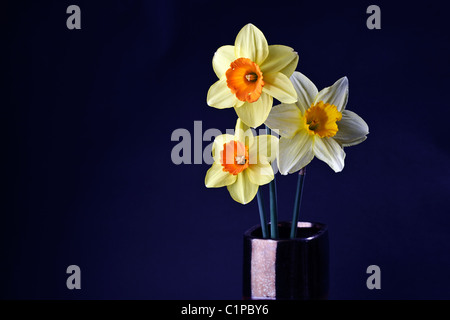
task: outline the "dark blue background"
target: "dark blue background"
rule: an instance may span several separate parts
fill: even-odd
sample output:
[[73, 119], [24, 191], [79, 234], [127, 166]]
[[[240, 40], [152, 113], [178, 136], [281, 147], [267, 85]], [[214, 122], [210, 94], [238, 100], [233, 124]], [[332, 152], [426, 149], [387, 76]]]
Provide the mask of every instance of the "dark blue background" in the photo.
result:
[[[328, 223], [330, 235], [331, 299], [450, 299], [450, 203], [449, 86], [450, 82], [448, 13], [440, 2], [430, 1], [415, 4], [410, 2], [286, 1], [76, 1], [10, 1], [1, 7], [2, 56], [1, 67], [1, 106], [5, 143], [2, 153], [5, 188], [0, 232], [0, 298], [13, 299], [240, 299], [242, 279], [242, 232], [259, 222], [256, 200], [245, 207], [233, 201], [225, 189], [205, 189], [203, 180], [209, 164], [175, 165], [171, 162], [172, 131], [184, 127], [193, 134], [195, 120], [203, 120], [203, 128], [233, 129], [236, 117], [234, 109], [218, 110], [206, 105], [206, 92], [216, 79], [210, 62], [216, 49], [225, 44], [233, 44], [238, 31], [250, 21], [263, 31], [270, 44], [285, 44], [300, 52], [298, 70], [306, 75], [321, 89], [345, 75], [350, 79], [349, 108], [368, 122], [371, 133], [363, 144], [348, 149], [344, 171], [336, 175], [326, 164], [315, 159], [308, 168], [301, 215], [303, 220]], [[277, 176], [280, 220], [290, 220], [297, 176]], [[82, 290], [66, 289], [66, 267], [72, 264], [80, 265]], [[66, 29], [66, 8], [73, 3], [81, 7], [81, 30]], [[366, 8], [373, 3], [381, 7], [381, 30], [366, 29]], [[373, 263], [381, 267], [381, 290], [366, 289], [366, 268]]]

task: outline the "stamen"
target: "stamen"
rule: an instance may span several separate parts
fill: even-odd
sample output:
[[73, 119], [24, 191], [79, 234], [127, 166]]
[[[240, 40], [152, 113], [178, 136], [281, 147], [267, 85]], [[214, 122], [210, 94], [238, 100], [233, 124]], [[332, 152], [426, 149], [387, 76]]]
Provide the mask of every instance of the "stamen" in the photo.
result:
[[236, 161], [236, 163], [240, 165], [244, 165], [246, 162], [245, 155], [241, 155], [243, 156], [237, 156], [235, 157]]
[[310, 107], [305, 113], [304, 117], [307, 130], [309, 134], [313, 135], [317, 135], [322, 138], [325, 137], [333, 137], [337, 133], [339, 129], [336, 123], [341, 120], [342, 116], [341, 112], [338, 111], [336, 106], [328, 103], [324, 103], [323, 101], [320, 101]]
[[258, 77], [257, 74], [252, 72], [253, 73], [246, 74], [245, 77], [248, 82], [253, 82], [257, 81]]
[[224, 144], [221, 153], [221, 163], [224, 171], [228, 172], [231, 174], [236, 175], [246, 169], [249, 165], [248, 161], [249, 157], [248, 146], [238, 141], [231, 141]]

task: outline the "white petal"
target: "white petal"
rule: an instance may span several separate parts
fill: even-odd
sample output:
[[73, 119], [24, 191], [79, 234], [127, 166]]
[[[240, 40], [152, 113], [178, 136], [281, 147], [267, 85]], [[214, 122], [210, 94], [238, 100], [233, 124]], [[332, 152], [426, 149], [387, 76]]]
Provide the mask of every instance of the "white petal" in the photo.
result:
[[324, 137], [326, 138], [315, 137], [313, 145], [314, 155], [319, 159], [327, 163], [335, 172], [339, 172], [343, 170], [344, 166], [345, 153], [342, 147], [332, 138]]
[[299, 170], [307, 165], [312, 160], [314, 156], [312, 148], [312, 138], [305, 130], [301, 130], [300, 132], [291, 139], [285, 138], [280, 138], [279, 147], [279, 155], [277, 159], [278, 163], [278, 167], [281, 174], [285, 175], [288, 173], [293, 173]]
[[369, 133], [369, 129], [367, 123], [359, 116], [355, 113], [345, 109], [342, 113], [342, 119], [337, 122], [338, 127], [338, 131], [333, 138], [338, 142], [344, 146], [350, 146], [355, 145], [362, 142], [366, 139], [366, 135]]
[[237, 59], [242, 57], [247, 58], [259, 65], [261, 65], [269, 54], [269, 50], [267, 41], [264, 35], [258, 28], [251, 24], [248, 24], [242, 28], [238, 34], [235, 41], [235, 55]]
[[347, 77], [343, 77], [337, 81], [331, 86], [324, 89], [319, 92], [314, 102], [315, 103], [322, 101], [325, 103], [329, 103], [337, 107], [338, 111], [342, 112], [345, 108], [348, 98], [348, 81]]
[[265, 74], [264, 73], [263, 78], [264, 83], [263, 92], [267, 93], [283, 103], [291, 104], [297, 102], [297, 93], [292, 83], [287, 76], [280, 72], [275, 73]]
[[273, 98], [267, 94], [263, 92], [260, 97], [256, 102], [251, 103], [245, 102], [241, 107], [237, 108], [235, 106], [235, 110], [240, 119], [246, 124], [251, 127], [255, 128], [259, 126], [264, 123], [268, 116], [272, 107], [273, 102]]
[[251, 182], [248, 176], [247, 170], [244, 171], [238, 174], [235, 183], [227, 186], [227, 188], [232, 198], [236, 201], [242, 204], [246, 204], [253, 200], [256, 194], [258, 189], [258, 185]]
[[270, 129], [275, 130], [283, 137], [290, 138], [294, 137], [294, 135], [304, 127], [303, 119], [302, 114], [298, 107], [293, 104], [280, 104], [273, 107], [265, 123]]
[[236, 105], [237, 99], [235, 95], [231, 93], [231, 91], [228, 87], [226, 82], [226, 78], [222, 78], [213, 84], [208, 91], [207, 98], [207, 104], [212, 107], [218, 108], [220, 109], [234, 107], [232, 106]]
[[306, 77], [306, 76], [299, 72], [294, 72], [290, 78], [297, 93], [298, 99], [296, 104], [303, 114], [309, 109], [311, 105], [314, 101], [318, 93], [318, 89], [311, 80]]
[[226, 45], [221, 47], [216, 51], [212, 60], [212, 63], [214, 71], [219, 79], [221, 78], [230, 67], [230, 65], [236, 58], [235, 53], [234, 46], [230, 45]]
[[281, 45], [269, 45], [269, 55], [260, 67], [263, 73], [270, 73], [281, 72], [290, 77], [294, 71], [297, 66], [298, 62], [298, 54], [291, 48], [287, 46]]
[[222, 165], [219, 164], [215, 162], [207, 172], [206, 176], [205, 177], [205, 183], [206, 187], [211, 188], [216, 188], [226, 186], [231, 184], [235, 182], [236, 180], [236, 176], [231, 174], [227, 171], [223, 171]]
[[358, 139], [353, 140], [344, 144], [343, 145], [342, 143], [338, 141], [340, 143], [341, 143], [343, 147], [348, 147], [357, 145], [363, 142], [367, 139], [367, 136], [363, 136], [365, 137], [362, 137]]

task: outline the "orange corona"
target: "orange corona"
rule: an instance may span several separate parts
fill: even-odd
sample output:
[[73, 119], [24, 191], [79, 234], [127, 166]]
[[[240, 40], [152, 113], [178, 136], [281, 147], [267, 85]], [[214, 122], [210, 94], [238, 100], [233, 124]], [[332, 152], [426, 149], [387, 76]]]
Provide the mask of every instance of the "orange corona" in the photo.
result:
[[224, 144], [223, 149], [221, 152], [221, 163], [223, 167], [223, 171], [229, 172], [230, 174], [237, 175], [248, 167], [249, 163], [249, 157], [248, 146], [246, 146], [242, 143], [238, 141], [231, 141]]
[[233, 94], [235, 94], [238, 99], [242, 101], [251, 103], [257, 101], [261, 95], [263, 86], [264, 86], [263, 75], [258, 65], [249, 59], [247, 58], [239, 58], [231, 63], [230, 68], [226, 72], [227, 85]]

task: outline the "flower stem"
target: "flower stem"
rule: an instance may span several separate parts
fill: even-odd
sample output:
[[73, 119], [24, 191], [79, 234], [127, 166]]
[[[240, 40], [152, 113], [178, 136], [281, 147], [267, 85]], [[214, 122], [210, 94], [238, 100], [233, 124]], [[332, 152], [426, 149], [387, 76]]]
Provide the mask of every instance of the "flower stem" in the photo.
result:
[[[273, 239], [277, 239], [278, 237], [278, 215], [277, 200], [276, 179], [274, 175], [274, 179], [270, 182], [269, 186], [270, 198], [270, 209], [271, 231], [271, 238]], [[268, 135], [271, 135], [271, 130], [270, 128], [266, 126], [266, 131]]]
[[290, 235], [291, 239], [295, 238], [297, 233], [297, 228], [299, 216], [299, 214], [302, 198], [303, 188], [306, 172], [306, 167], [300, 169], [298, 176], [297, 188], [296, 193], [294, 206], [292, 223], [291, 224], [291, 231]]
[[265, 209], [263, 195], [261, 188], [262, 187], [259, 187], [257, 193], [257, 199], [259, 211], [261, 227], [262, 231], [262, 235], [265, 240], [268, 236], [267, 224], [266, 219]]
[[277, 201], [276, 180], [274, 176], [274, 180], [271, 181], [269, 185], [270, 195], [270, 208], [271, 230], [271, 238], [273, 239], [277, 239], [278, 237], [278, 222]]

